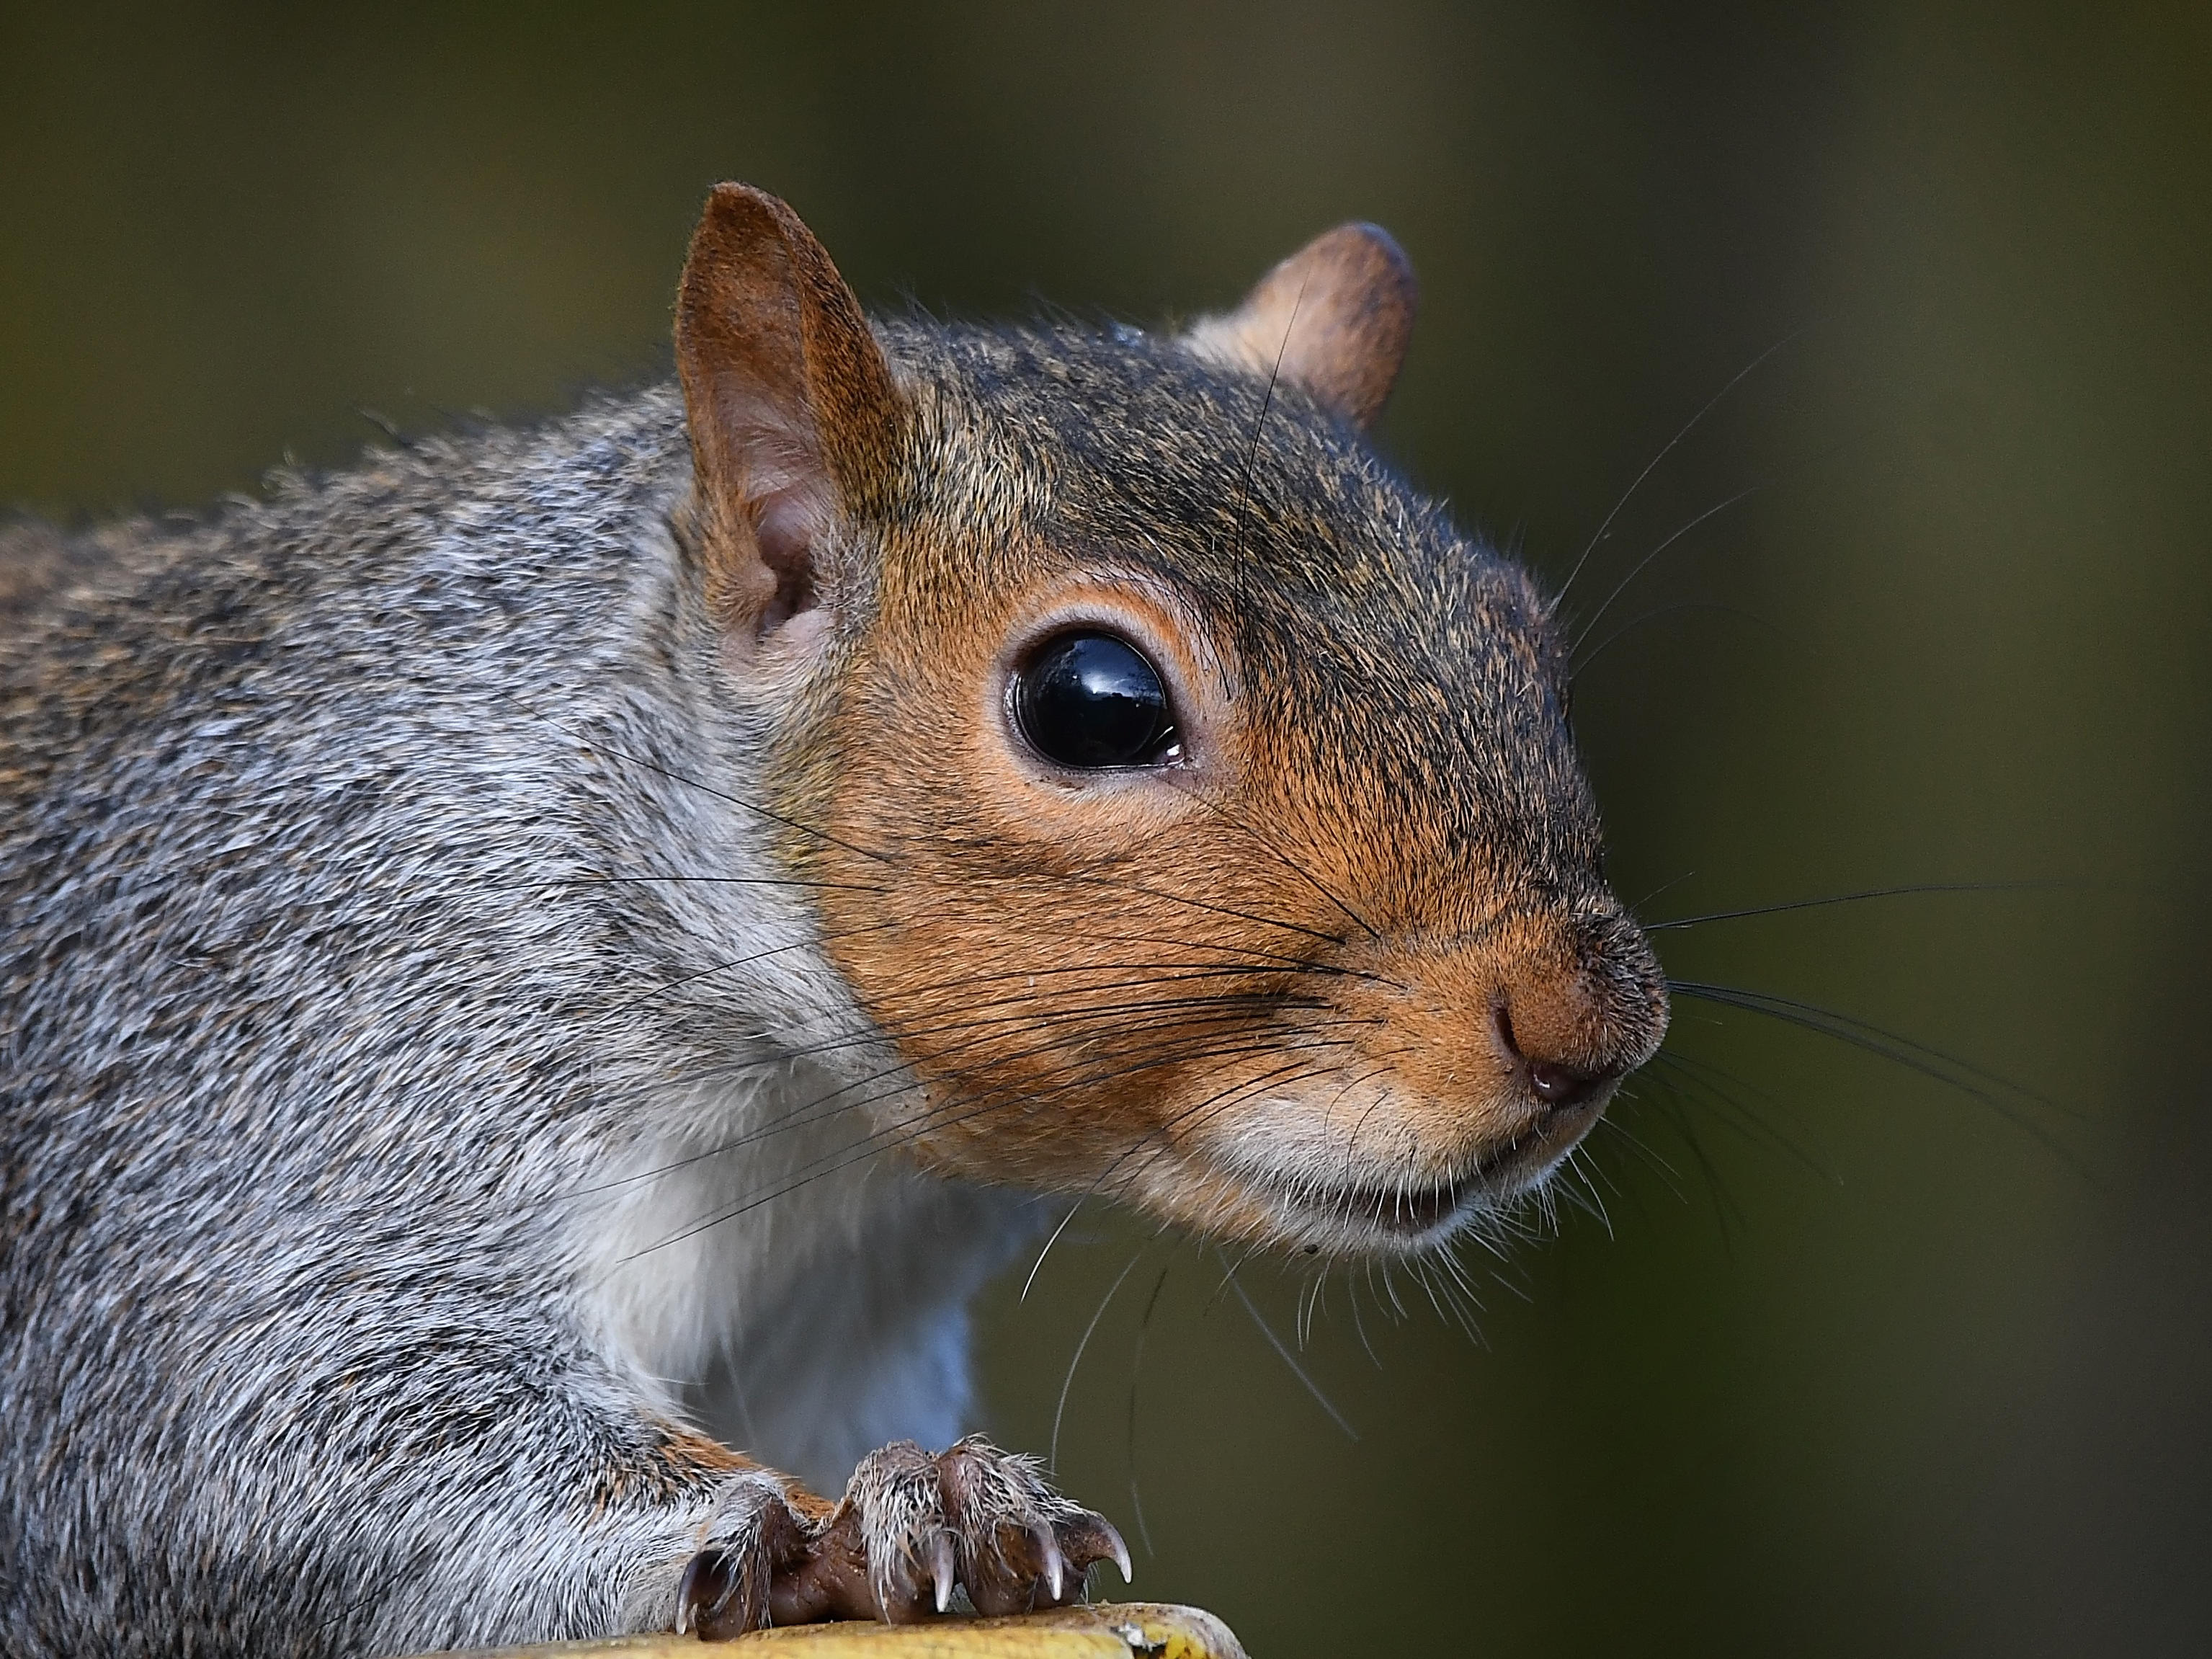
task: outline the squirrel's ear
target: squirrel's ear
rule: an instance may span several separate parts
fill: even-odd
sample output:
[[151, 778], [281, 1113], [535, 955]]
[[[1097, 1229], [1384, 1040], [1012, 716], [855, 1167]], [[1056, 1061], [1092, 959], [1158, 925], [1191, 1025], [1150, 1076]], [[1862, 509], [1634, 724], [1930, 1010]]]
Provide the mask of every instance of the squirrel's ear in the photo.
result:
[[710, 558], [710, 592], [733, 624], [763, 637], [817, 605], [823, 586], [819, 557], [838, 513], [865, 507], [890, 477], [901, 424], [902, 400], [858, 301], [817, 240], [787, 204], [751, 186], [725, 183], [714, 189], [691, 242], [676, 307], [675, 349]]
[[1363, 428], [1379, 414], [1402, 364], [1413, 320], [1419, 289], [1408, 258], [1389, 233], [1372, 224], [1348, 223], [1322, 234], [1269, 271], [1231, 313], [1200, 319], [1185, 337], [1202, 355], [1298, 386]]

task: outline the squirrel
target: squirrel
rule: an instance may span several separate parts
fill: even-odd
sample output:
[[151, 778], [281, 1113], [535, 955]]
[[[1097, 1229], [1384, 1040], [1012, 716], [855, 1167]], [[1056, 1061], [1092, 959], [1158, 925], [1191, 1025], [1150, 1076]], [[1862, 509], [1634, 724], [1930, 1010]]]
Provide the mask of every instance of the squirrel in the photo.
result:
[[765, 191], [723, 184], [708, 199], [677, 293], [674, 380], [543, 423], [406, 441], [337, 476], [286, 472], [205, 518], [0, 532], [0, 1649], [11, 1655], [367, 1655], [675, 1628], [712, 1637], [826, 1617], [907, 1620], [1066, 1603], [1126, 1548], [1110, 1524], [968, 1429], [967, 1303], [1064, 1202], [1096, 1193], [1224, 1242], [1354, 1259], [1420, 1254], [1534, 1191], [1661, 1040], [1668, 1006], [1653, 951], [1604, 878], [1599, 818], [1571, 736], [1566, 655], [1534, 580], [1398, 476], [1364, 437], [1399, 373], [1416, 300], [1406, 256], [1371, 225], [1333, 229], [1267, 274], [1237, 309], [1178, 328], [871, 319], [799, 217]]

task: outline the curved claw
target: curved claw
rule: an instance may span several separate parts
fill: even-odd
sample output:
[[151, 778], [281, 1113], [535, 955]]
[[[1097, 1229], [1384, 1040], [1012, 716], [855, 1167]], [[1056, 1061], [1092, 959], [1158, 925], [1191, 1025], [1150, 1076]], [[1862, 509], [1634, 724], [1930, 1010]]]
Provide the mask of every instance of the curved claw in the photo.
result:
[[930, 1576], [933, 1588], [935, 1608], [939, 1613], [948, 1612], [956, 1581], [957, 1571], [954, 1546], [951, 1533], [940, 1529], [933, 1536], [928, 1549]]
[[725, 1551], [710, 1548], [696, 1552], [686, 1566], [678, 1586], [675, 1630], [679, 1636], [696, 1630], [703, 1634], [719, 1626], [740, 1586], [738, 1565]]
[[1053, 1601], [1056, 1603], [1061, 1599], [1066, 1574], [1065, 1562], [1052, 1527], [1042, 1522], [1031, 1522], [1029, 1529], [1038, 1547], [1042, 1564], [1042, 1571]]
[[1125, 1541], [1116, 1528], [1102, 1516], [1097, 1520], [1111, 1546], [1111, 1557], [1126, 1586], [1133, 1582], [1132, 1559]]
[[678, 1584], [674, 1632], [678, 1636], [689, 1634], [694, 1606], [702, 1599], [700, 1589], [702, 1570], [703, 1553], [695, 1553], [686, 1565]]

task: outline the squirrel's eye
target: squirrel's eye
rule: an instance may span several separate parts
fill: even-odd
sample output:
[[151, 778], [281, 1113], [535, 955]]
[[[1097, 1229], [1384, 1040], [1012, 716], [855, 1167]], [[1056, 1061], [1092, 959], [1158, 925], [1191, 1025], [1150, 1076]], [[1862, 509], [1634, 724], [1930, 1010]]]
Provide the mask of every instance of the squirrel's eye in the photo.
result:
[[1173, 758], [1178, 738], [1167, 693], [1157, 669], [1135, 647], [1116, 635], [1079, 630], [1054, 636], [1036, 650], [1013, 678], [1012, 699], [1016, 720], [1024, 737], [1045, 758], [1065, 767], [1090, 769], [1146, 766]]

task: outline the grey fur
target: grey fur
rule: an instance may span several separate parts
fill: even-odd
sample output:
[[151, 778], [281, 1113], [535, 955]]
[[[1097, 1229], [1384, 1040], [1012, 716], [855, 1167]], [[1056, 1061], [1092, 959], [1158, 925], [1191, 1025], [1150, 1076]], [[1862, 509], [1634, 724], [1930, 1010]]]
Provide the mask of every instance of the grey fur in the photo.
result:
[[[659, 390], [545, 428], [429, 442], [321, 483], [289, 477], [197, 529], [113, 531], [15, 628], [0, 659], [0, 1649], [9, 1653], [378, 1653], [667, 1624], [672, 1581], [717, 1510], [720, 1470], [629, 1503], [594, 1498], [620, 1475], [651, 1489], [686, 1402], [618, 1340], [625, 1273], [648, 1300], [701, 1256], [670, 1249], [671, 1267], [592, 1258], [633, 1170], [884, 1054], [866, 1042], [811, 1066], [775, 1054], [866, 1026], [811, 944], [806, 907], [775, 886], [604, 881], [608, 876], [768, 870], [748, 795], [773, 716], [708, 699], [710, 633], [667, 514], [690, 478], [680, 405]], [[952, 1318], [1020, 1220], [1008, 1206], [890, 1170], [851, 1171], [813, 1229], [733, 1285], [766, 1326], [806, 1286], [904, 1249], [910, 1232], [954, 1234], [913, 1322]], [[963, 1378], [933, 1375], [923, 1413], [816, 1393], [812, 1434], [789, 1460], [834, 1470], [894, 1431], [957, 1432]], [[782, 954], [715, 977], [712, 999], [651, 993], [734, 957], [781, 945]], [[747, 1188], [820, 1151], [772, 1145], [741, 1172]], [[798, 1402], [769, 1400], [756, 1413], [789, 1421]], [[887, 1347], [944, 1346], [933, 1327]]]

